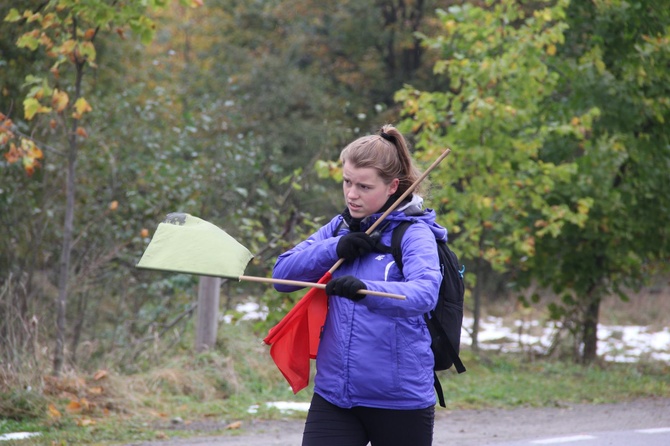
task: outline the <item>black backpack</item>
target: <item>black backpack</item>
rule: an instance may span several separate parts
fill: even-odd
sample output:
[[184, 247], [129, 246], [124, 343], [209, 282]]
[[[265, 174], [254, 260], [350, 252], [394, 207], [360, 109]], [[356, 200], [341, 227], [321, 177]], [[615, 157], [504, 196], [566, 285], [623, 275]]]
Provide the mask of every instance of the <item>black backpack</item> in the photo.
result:
[[[464, 289], [463, 274], [466, 267], [460, 265], [457, 257], [444, 241], [437, 240], [438, 256], [443, 277], [440, 287], [438, 300], [435, 309], [424, 315], [431, 337], [431, 346], [435, 359], [435, 371], [445, 370], [454, 365], [458, 373], [464, 373], [466, 369], [458, 355], [460, 343], [464, 301]], [[402, 260], [401, 243], [403, 235], [412, 222], [404, 221], [394, 229], [390, 250], [398, 267], [402, 271]], [[442, 387], [436, 374], [434, 371], [434, 383], [440, 405], [446, 408]]]

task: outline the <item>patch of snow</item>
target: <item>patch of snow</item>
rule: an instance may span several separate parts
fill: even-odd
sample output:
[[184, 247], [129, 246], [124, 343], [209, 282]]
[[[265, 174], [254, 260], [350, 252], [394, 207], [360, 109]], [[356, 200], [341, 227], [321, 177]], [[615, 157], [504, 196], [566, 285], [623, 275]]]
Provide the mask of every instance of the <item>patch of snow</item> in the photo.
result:
[[[598, 354], [608, 361], [615, 362], [629, 363], [638, 361], [640, 357], [646, 357], [652, 360], [661, 361], [670, 361], [670, 328], [666, 327], [662, 331], [650, 332], [647, 327], [639, 326], [606, 326], [601, 324], [598, 328]], [[545, 353], [550, 346], [557, 327], [554, 323], [548, 323], [543, 326], [537, 321], [516, 321], [513, 327], [508, 327], [503, 324], [503, 318], [488, 317], [480, 321], [479, 342], [481, 348], [487, 350], [498, 350], [502, 352], [512, 352], [533, 351], [539, 353]], [[468, 346], [471, 342], [470, 332], [473, 325], [473, 318], [464, 318], [461, 342]]]
[[32, 437], [41, 435], [40, 433], [30, 432], [19, 432], [15, 433], [9, 433], [0, 435], [0, 441], [19, 440], [26, 439]]
[[237, 321], [258, 320], [265, 320], [268, 314], [269, 309], [265, 306], [261, 307], [258, 303], [252, 302], [245, 302], [247, 303], [238, 304], [235, 308], [235, 312], [243, 314], [241, 318], [235, 318], [233, 314], [226, 314], [222, 316], [221, 320], [225, 323], [229, 324], [233, 322], [233, 320]]
[[[310, 404], [309, 402], [290, 402], [281, 401], [277, 402], [269, 402], [265, 403], [265, 407], [275, 407], [283, 413], [290, 413], [295, 411], [299, 411], [304, 412], [308, 411]], [[248, 413], [252, 414], [256, 414], [261, 406], [257, 405], [253, 405], [248, 408]]]

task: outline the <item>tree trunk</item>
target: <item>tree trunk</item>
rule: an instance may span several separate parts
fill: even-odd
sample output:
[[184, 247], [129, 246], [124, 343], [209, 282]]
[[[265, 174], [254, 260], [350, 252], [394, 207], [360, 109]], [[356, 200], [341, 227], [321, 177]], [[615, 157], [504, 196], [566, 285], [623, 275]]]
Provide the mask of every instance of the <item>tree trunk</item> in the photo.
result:
[[[476, 259], [472, 261], [475, 265], [474, 271], [475, 275], [475, 284], [472, 292], [473, 300], [473, 323], [471, 348], [474, 353], [477, 354], [479, 350], [478, 341], [478, 336], [480, 324], [482, 303], [482, 289], [486, 286], [487, 278], [487, 270], [482, 261]], [[479, 241], [480, 250], [482, 250], [484, 245], [484, 237], [482, 236]]]
[[591, 296], [584, 314], [582, 335], [583, 351], [581, 361], [584, 364], [591, 364], [597, 357], [597, 332], [599, 317], [599, 309], [601, 301], [600, 297], [593, 297]]
[[66, 325], [66, 306], [68, 291], [69, 270], [72, 245], [74, 212], [75, 184], [76, 154], [76, 142], [71, 142], [68, 156], [68, 160], [66, 186], [66, 204], [59, 275], [59, 290], [56, 308], [56, 345], [54, 354], [53, 375], [57, 377], [61, 373], [64, 360], [64, 349]]
[[471, 347], [472, 351], [476, 354], [479, 350], [478, 343], [478, 335], [480, 323], [481, 305], [481, 286], [480, 284], [484, 281], [477, 279], [475, 286], [473, 290], [473, 299], [474, 303], [473, 314], [473, 325], [471, 337], [472, 337]]
[[76, 323], [75, 323], [73, 332], [70, 355], [72, 364], [77, 364], [77, 351], [86, 318], [87, 307], [89, 295], [87, 291], [85, 291], [80, 293], [79, 299], [77, 305]]
[[[63, 232], [63, 238], [59, 269], [59, 291], [56, 306], [56, 344], [54, 353], [53, 376], [59, 376], [62, 370], [64, 359], [64, 349], [66, 325], [66, 305], [67, 301], [70, 263], [74, 226], [74, 214], [76, 181], [75, 180], [78, 144], [76, 132], [79, 121], [74, 118], [67, 138], [68, 142], [66, 188], [66, 203]], [[75, 93], [72, 104], [81, 96], [81, 88], [84, 66], [84, 62], [76, 62]], [[73, 35], [76, 35], [76, 21], [72, 27]]]
[[217, 277], [202, 276], [199, 281], [196, 336], [196, 341], [195, 348], [198, 353], [212, 348], [215, 346], [218, 324], [218, 313], [220, 294], [221, 278]]

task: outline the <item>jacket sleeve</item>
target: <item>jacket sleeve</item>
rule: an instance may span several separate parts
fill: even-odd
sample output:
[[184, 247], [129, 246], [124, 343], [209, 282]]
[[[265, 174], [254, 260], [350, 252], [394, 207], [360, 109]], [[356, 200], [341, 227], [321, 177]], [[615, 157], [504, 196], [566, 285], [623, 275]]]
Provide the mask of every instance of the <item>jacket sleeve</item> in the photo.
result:
[[[336, 249], [340, 236], [334, 237], [333, 233], [338, 226], [342, 217], [336, 216], [327, 224], [322, 227], [308, 238], [278, 257], [273, 270], [272, 277], [279, 279], [316, 282], [339, 260]], [[300, 289], [300, 287], [278, 284], [274, 284], [275, 290], [282, 292], [290, 292]]]
[[365, 305], [370, 311], [393, 317], [409, 317], [421, 315], [433, 309], [436, 305], [442, 277], [435, 238], [429, 227], [424, 224], [413, 224], [406, 230], [401, 243], [404, 281], [375, 281], [363, 279], [368, 289], [373, 290], [404, 295], [407, 300], [400, 300], [381, 296], [368, 295], [359, 302]]

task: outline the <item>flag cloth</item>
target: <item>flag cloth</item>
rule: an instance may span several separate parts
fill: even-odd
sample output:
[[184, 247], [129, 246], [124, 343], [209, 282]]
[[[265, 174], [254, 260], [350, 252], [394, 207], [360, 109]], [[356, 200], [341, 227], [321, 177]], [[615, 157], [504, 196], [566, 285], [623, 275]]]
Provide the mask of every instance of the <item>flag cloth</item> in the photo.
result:
[[[316, 288], [311, 288], [282, 319], [281, 321], [269, 330], [264, 342], [271, 346], [270, 355], [277, 366], [290, 385], [294, 393], [298, 392], [308, 386], [310, 373], [310, 358], [315, 360], [321, 332], [327, 314], [328, 298], [324, 289]], [[323, 284], [328, 283], [333, 276], [327, 271], [318, 283]]]
[[158, 227], [136, 267], [141, 268], [237, 279], [242, 275], [253, 255], [242, 245], [224, 231], [215, 225], [192, 215], [184, 213], [170, 213]]

